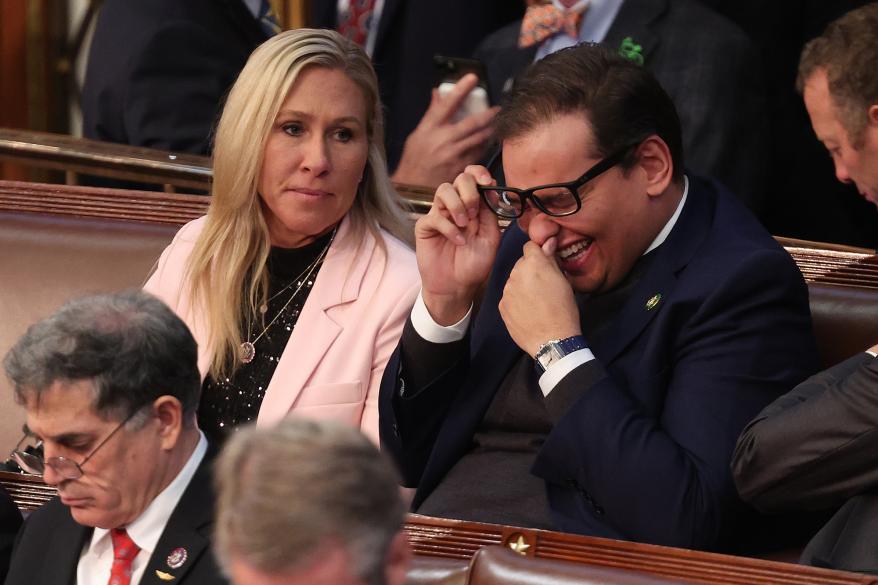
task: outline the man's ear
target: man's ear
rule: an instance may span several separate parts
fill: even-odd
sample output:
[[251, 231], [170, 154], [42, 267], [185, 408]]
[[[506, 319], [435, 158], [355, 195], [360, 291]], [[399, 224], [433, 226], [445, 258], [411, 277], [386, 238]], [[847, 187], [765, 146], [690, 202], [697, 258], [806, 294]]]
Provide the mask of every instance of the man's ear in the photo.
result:
[[163, 449], [170, 450], [176, 445], [182, 431], [183, 423], [183, 410], [181, 402], [175, 397], [167, 395], [163, 395], [156, 399], [153, 404], [153, 411], [155, 416], [158, 421], [161, 445]]
[[637, 149], [638, 164], [642, 170], [647, 184], [647, 194], [651, 196], [661, 195], [669, 186], [673, 180], [674, 168], [674, 163], [669, 148], [663, 139], [656, 135], [652, 135], [641, 142]]
[[402, 585], [406, 582], [407, 574], [411, 562], [412, 552], [404, 531], [400, 529], [394, 537], [388, 549], [385, 567], [386, 585]]
[[872, 126], [878, 127], [878, 104], [873, 104], [868, 108], [867, 113], [868, 124]]

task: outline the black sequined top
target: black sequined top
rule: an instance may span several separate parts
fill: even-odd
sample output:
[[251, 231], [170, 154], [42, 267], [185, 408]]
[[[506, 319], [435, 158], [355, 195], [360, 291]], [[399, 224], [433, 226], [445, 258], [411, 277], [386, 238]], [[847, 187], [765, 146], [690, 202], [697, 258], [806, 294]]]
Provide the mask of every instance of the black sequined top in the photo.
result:
[[[218, 381], [208, 374], [203, 384], [201, 400], [198, 410], [198, 424], [212, 445], [221, 446], [238, 425], [255, 422], [266, 390], [319, 271], [320, 265], [316, 266], [308, 279], [303, 278], [300, 289], [298, 278], [320, 255], [333, 237], [331, 232], [300, 248], [288, 249], [272, 247], [268, 260], [269, 288], [267, 308], [263, 317], [257, 314], [248, 330], [248, 324], [244, 322], [241, 339], [253, 341], [273, 319], [277, 318], [255, 343], [255, 356], [251, 362], [240, 365], [231, 378]], [[288, 304], [297, 287], [299, 291]]]

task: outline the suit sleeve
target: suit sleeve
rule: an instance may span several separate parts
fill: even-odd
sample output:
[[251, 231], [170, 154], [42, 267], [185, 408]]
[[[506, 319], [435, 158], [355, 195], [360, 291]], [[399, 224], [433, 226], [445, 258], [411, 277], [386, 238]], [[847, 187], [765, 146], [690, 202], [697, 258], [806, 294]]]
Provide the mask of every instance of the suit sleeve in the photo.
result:
[[[719, 546], [724, 525], [731, 522], [738, 503], [729, 465], [735, 441], [746, 423], [763, 407], [808, 372], [796, 363], [815, 355], [807, 306], [807, 293], [801, 275], [784, 252], [775, 250], [754, 255], [720, 281], [711, 283], [712, 290], [692, 307], [667, 305], [663, 319], [680, 319], [680, 326], [661, 343], [666, 347], [648, 347], [645, 352], [665, 352], [667, 365], [659, 371], [637, 372], [636, 366], [622, 375], [612, 371], [595, 382], [594, 363], [584, 364], [562, 379], [555, 391], [591, 385], [559, 419], [534, 465], [534, 473], [547, 479], [550, 502], [569, 516], [593, 514], [631, 540], [689, 548], [710, 549]], [[576, 526], [559, 517], [562, 531]], [[655, 392], [637, 393], [637, 386], [656, 388]]]
[[180, 297], [183, 285], [183, 278], [189, 254], [198, 234], [195, 228], [198, 219], [183, 226], [175, 235], [172, 241], [164, 250], [156, 262], [152, 273], [144, 284], [143, 289], [147, 292], [156, 296], [177, 312], [180, 308]]
[[715, 177], [731, 188], [732, 192], [756, 214], [760, 214], [764, 205], [764, 182], [767, 176], [768, 112], [761, 67], [756, 50], [747, 37], [739, 31], [730, 31], [724, 28], [713, 34], [686, 36], [687, 43], [682, 46], [688, 54], [677, 62], [667, 62], [661, 67], [674, 69], [672, 84], [658, 75], [660, 81], [670, 86], [681, 120], [685, 165], [700, 174]]
[[386, 367], [394, 350], [398, 343], [412, 306], [420, 290], [420, 281], [418, 280], [404, 291], [377, 335], [375, 342], [374, 356], [364, 410], [361, 421], [361, 430], [375, 442], [379, 444], [379, 398], [381, 382]]
[[381, 447], [392, 455], [399, 466], [404, 486], [417, 487], [445, 416], [468, 369], [469, 336], [459, 341], [442, 344], [429, 342], [418, 336], [409, 318], [405, 324], [399, 344], [389, 362], [381, 384], [380, 415]]
[[823, 509], [837, 506], [856, 494], [878, 487], [878, 468], [873, 461], [878, 447], [878, 359], [862, 353], [810, 378], [768, 406], [747, 426], [739, 439], [732, 464], [735, 480], [742, 497], [766, 512], [796, 508]]
[[196, 23], [182, 21], [165, 24], [132, 59], [124, 101], [124, 124], [130, 145], [201, 154], [207, 154], [210, 149], [212, 131], [226, 91], [234, 80], [223, 65], [223, 56], [226, 52], [220, 40]]
[[22, 523], [22, 517], [18, 509], [7, 492], [0, 486], [0, 583], [4, 580], [9, 570], [14, 545], [16, 542], [16, 538]]

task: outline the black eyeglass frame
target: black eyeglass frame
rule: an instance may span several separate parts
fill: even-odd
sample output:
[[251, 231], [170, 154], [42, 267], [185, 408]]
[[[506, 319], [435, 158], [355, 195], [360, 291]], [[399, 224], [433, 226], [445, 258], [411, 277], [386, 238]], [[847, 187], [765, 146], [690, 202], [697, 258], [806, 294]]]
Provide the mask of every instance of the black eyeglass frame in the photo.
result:
[[[522, 189], [499, 185], [495, 186], [476, 185], [477, 189], [486, 205], [494, 214], [503, 219], [511, 220], [520, 218], [525, 212], [527, 199], [530, 199], [538, 210], [549, 216], [556, 217], [562, 217], [572, 215], [578, 212], [582, 206], [582, 200], [579, 194], [579, 190], [584, 185], [620, 163], [630, 151], [640, 145], [642, 140], [622, 148], [596, 163], [577, 179], [569, 182], [542, 185], [527, 189]], [[539, 198], [534, 193], [540, 190], [550, 188], [566, 188], [572, 195], [576, 204], [573, 210], [561, 212], [552, 212], [547, 209]], [[513, 215], [494, 208], [486, 194], [491, 191], [505, 191], [516, 193], [520, 199], [520, 204], [517, 208], [517, 214]], [[492, 165], [499, 156], [501, 152], [499, 148], [488, 165]]]
[[[142, 405], [134, 410], [118, 425], [95, 447], [85, 457], [80, 463], [69, 458], [61, 456], [51, 457], [47, 459], [38, 455], [22, 450], [18, 448], [27, 436], [32, 435], [25, 429], [25, 435], [19, 442], [11, 454], [11, 458], [24, 470], [32, 474], [43, 475], [46, 467], [50, 467], [65, 479], [70, 480], [78, 479], [85, 474], [82, 468], [100, 449], [110, 441], [112, 437], [141, 411], [146, 405]], [[65, 473], [66, 469], [73, 473]], [[39, 444], [44, 442], [39, 440]]]

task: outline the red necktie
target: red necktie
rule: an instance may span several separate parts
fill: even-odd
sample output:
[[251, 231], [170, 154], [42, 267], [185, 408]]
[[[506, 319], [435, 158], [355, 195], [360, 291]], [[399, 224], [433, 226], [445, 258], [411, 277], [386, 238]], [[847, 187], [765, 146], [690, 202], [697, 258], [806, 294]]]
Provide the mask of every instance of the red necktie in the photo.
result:
[[112, 565], [110, 577], [107, 585], [130, 585], [132, 570], [132, 564], [140, 549], [128, 535], [124, 529], [113, 529], [110, 533], [114, 551], [114, 559]]
[[558, 33], [562, 32], [574, 38], [578, 38], [580, 25], [583, 15], [583, 11], [565, 11], [558, 8], [552, 3], [538, 4], [528, 6], [523, 20], [518, 44], [520, 48], [526, 48], [540, 43]]
[[358, 44], [362, 47], [365, 47], [371, 23], [371, 18], [374, 10], [375, 0], [351, 0], [348, 9], [340, 19], [338, 30], [342, 35]]

